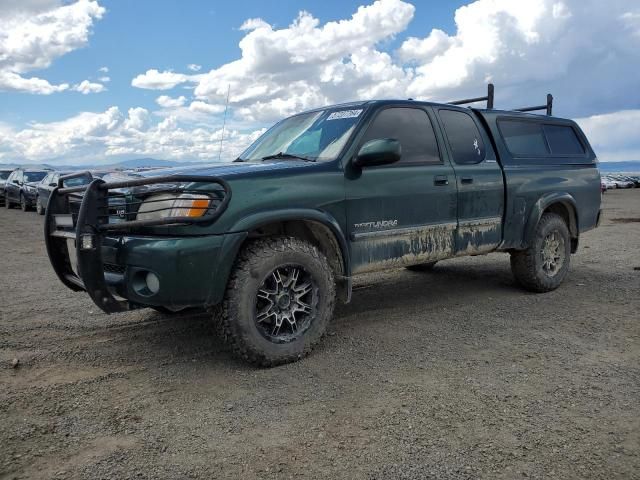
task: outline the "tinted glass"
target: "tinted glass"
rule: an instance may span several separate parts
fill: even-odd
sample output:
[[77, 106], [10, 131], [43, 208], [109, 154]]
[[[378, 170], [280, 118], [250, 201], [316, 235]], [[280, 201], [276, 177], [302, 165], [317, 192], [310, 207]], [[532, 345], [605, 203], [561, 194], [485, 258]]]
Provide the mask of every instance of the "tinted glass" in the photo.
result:
[[430, 119], [425, 111], [413, 108], [388, 108], [380, 112], [368, 128], [363, 140], [362, 144], [374, 139], [392, 138], [400, 141], [402, 153], [400, 163], [419, 163], [424, 162], [437, 163], [441, 162], [433, 128]]
[[0, 180], [4, 180], [8, 179], [9, 176], [11, 172], [9, 171], [0, 171]]
[[573, 128], [569, 126], [557, 125], [544, 125], [544, 131], [552, 154], [563, 155], [581, 155], [585, 153], [582, 145], [577, 137]]
[[75, 177], [70, 179], [64, 180], [63, 184], [64, 184], [65, 187], [73, 187], [85, 185], [89, 183], [90, 183], [90, 178], [86, 176], [81, 176], [83, 177]]
[[485, 147], [479, 131], [474, 121], [467, 113], [449, 110], [440, 110], [439, 113], [444, 125], [445, 130], [449, 145], [452, 151], [455, 163], [460, 164], [474, 164], [483, 161], [485, 157]]
[[507, 120], [505, 121], [499, 121], [499, 125], [501, 133], [509, 151], [514, 155], [535, 156], [545, 156], [549, 153], [541, 125], [533, 122]]
[[47, 174], [48, 173], [43, 171], [41, 172], [25, 172], [24, 175], [24, 181], [27, 182], [38, 182], [42, 180]]

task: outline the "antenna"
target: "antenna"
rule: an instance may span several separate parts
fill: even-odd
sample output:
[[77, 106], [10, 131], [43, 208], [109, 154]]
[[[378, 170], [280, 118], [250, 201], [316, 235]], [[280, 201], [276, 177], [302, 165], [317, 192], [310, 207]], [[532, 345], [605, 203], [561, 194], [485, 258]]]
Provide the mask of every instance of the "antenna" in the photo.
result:
[[225, 112], [224, 110], [223, 124], [220, 142], [218, 159], [220, 162], [221, 156], [222, 148], [224, 137], [226, 122], [227, 113], [229, 101], [230, 89], [230, 83], [228, 86], [228, 90], [226, 99]]

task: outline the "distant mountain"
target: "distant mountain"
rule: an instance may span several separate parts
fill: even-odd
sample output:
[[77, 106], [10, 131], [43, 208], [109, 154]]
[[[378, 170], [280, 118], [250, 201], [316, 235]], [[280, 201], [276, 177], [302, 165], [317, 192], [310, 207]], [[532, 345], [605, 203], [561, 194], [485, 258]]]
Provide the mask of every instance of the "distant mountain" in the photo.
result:
[[640, 173], [640, 159], [635, 161], [629, 161], [607, 162], [600, 162], [599, 167], [600, 171], [605, 172], [615, 172], [636, 173]]
[[114, 167], [126, 169], [141, 168], [149, 167], [154, 168], [166, 168], [178, 166], [187, 166], [196, 163], [203, 163], [201, 162], [180, 162], [169, 160], [162, 160], [150, 158], [142, 158], [140, 159], [134, 159], [122, 161], [115, 164], [109, 165], [109, 167]]
[[46, 169], [72, 170], [93, 169], [121, 169], [125, 170], [129, 169], [146, 168], [167, 168], [179, 166], [188, 166], [206, 163], [211, 163], [214, 161], [183, 161], [163, 160], [151, 158], [139, 158], [126, 160], [110, 164], [105, 163], [95, 164], [67, 165], [58, 165], [45, 163], [39, 164], [30, 164], [10, 163], [6, 164], [0, 163], [0, 168], [16, 168], [20, 166], [37, 169], [39, 168]]

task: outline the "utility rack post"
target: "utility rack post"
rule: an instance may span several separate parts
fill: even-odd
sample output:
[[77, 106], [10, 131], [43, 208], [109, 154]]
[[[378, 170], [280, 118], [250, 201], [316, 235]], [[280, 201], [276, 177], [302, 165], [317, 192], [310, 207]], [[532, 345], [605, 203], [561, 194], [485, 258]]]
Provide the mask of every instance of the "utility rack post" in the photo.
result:
[[542, 110], [546, 110], [546, 115], [551, 116], [552, 114], [553, 101], [553, 97], [551, 94], [547, 94], [546, 100], [546, 104], [537, 106], [514, 109], [516, 111], [522, 112], [526, 112]]
[[469, 99], [459, 100], [448, 102], [447, 103], [455, 105], [462, 105], [467, 104], [474, 103], [486, 100], [487, 104], [486, 109], [494, 109], [494, 85], [491, 83], [489, 83], [487, 89], [487, 95], [482, 97], [478, 97]]

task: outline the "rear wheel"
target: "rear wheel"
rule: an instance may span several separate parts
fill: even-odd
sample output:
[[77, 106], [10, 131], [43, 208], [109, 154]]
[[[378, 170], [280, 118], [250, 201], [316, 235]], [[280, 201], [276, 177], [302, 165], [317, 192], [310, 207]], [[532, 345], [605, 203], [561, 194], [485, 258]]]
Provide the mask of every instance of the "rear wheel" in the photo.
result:
[[406, 269], [413, 271], [423, 272], [428, 271], [432, 271], [437, 263], [437, 261], [432, 261], [434, 262], [428, 262], [415, 265], [407, 266]]
[[9, 200], [7, 196], [5, 194], [4, 204], [6, 209], [11, 209], [13, 205], [12, 204]]
[[244, 247], [238, 258], [227, 287], [225, 298], [216, 312], [223, 336], [238, 356], [251, 363], [262, 366], [272, 366], [295, 361], [307, 355], [320, 340], [332, 315], [335, 301], [335, 287], [333, 275], [326, 258], [312, 245], [299, 239], [286, 237], [277, 237], [253, 241]]
[[526, 289], [537, 292], [547, 292], [555, 289], [562, 283], [568, 272], [570, 261], [571, 247], [568, 227], [562, 217], [553, 213], [546, 213], [541, 218], [536, 228], [534, 239], [526, 250], [511, 253], [511, 268], [516, 281]]
[[36, 199], [36, 212], [40, 215], [44, 215], [45, 213], [45, 207], [42, 205], [41, 200], [39, 196], [37, 196]]

